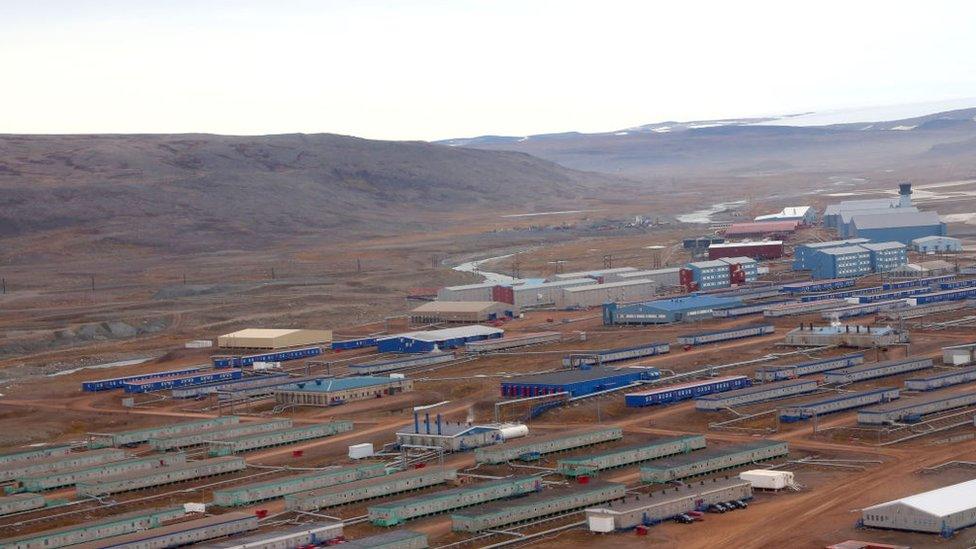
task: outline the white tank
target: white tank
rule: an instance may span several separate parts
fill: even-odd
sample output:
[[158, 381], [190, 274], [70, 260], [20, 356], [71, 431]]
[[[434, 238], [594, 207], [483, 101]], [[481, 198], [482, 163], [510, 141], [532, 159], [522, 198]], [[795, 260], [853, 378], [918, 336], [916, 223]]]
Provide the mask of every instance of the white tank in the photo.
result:
[[507, 440], [527, 436], [529, 430], [527, 426], [523, 424], [506, 424], [501, 426], [500, 427], [500, 432], [503, 440]]

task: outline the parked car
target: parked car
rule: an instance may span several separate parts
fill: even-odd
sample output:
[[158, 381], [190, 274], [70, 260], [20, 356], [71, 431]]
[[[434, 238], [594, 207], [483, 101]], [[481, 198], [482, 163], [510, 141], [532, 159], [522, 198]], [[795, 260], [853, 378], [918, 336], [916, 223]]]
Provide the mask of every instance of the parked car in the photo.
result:
[[690, 511], [686, 513], [688, 515], [694, 518], [698, 518], [703, 517], [704, 514], [700, 511], [694, 510], [695, 511]]
[[707, 509], [708, 512], [717, 513], [724, 513], [727, 511], [726, 507], [719, 503], [711, 504]]
[[685, 514], [679, 514], [674, 517], [674, 521], [678, 523], [687, 524], [694, 522], [693, 518]]
[[740, 500], [736, 500], [736, 501], [740, 506], [743, 509], [748, 507], [748, 503], [746, 501]]

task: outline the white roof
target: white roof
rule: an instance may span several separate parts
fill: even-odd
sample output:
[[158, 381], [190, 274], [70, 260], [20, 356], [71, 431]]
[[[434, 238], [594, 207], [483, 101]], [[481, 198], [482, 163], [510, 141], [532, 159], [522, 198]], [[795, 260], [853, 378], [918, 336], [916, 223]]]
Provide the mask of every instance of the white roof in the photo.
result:
[[934, 235], [917, 238], [912, 240], [912, 243], [920, 243], [935, 241], [948, 241], [961, 242], [960, 239], [946, 236], [937, 236]]
[[670, 268], [666, 268], [650, 270], [643, 270], [624, 273], [620, 274], [620, 278], [629, 279], [650, 276], [667, 275], [679, 273], [681, 269], [678, 267], [672, 267]]
[[871, 510], [899, 504], [911, 507], [925, 513], [941, 517], [970, 509], [976, 508], [976, 480], [972, 480], [956, 484], [868, 507], [863, 510]]
[[547, 288], [578, 285], [592, 285], [595, 280], [591, 278], [573, 278], [575, 279], [559, 280], [529, 285], [522, 285], [514, 287], [514, 292], [531, 291], [542, 288]]
[[301, 330], [295, 329], [275, 329], [253, 328], [248, 328], [220, 336], [223, 338], [273, 338], [288, 335]]
[[794, 218], [803, 218], [809, 211], [811, 206], [794, 206], [792, 207], [785, 207], [781, 212], [774, 214], [761, 215], [754, 218], [755, 221], [773, 220], [777, 219]]
[[387, 337], [382, 339], [398, 338], [402, 337], [427, 341], [436, 341], [464, 337], [469, 337], [483, 335], [490, 335], [504, 333], [504, 330], [497, 328], [479, 325], [468, 326], [449, 328], [437, 330], [410, 332]]
[[656, 284], [653, 280], [647, 279], [630, 279], [616, 282], [600, 284], [592, 284], [584, 286], [576, 286], [564, 289], [565, 292], [579, 292], [629, 286], [652, 284]]
[[782, 245], [784, 241], [775, 240], [770, 241], [746, 241], [727, 243], [710, 244], [709, 249], [734, 248], [745, 246], [775, 246]]
[[465, 285], [449, 286], [444, 288], [445, 290], [454, 291], [460, 291], [472, 289], [491, 288], [499, 284], [490, 282], [484, 282], [482, 283], [478, 283]]
[[562, 280], [574, 278], [600, 276], [608, 274], [616, 274], [635, 271], [638, 269], [631, 267], [620, 267], [618, 268], [604, 269], [598, 270], [574, 272], [558, 274], [553, 277], [554, 278]]

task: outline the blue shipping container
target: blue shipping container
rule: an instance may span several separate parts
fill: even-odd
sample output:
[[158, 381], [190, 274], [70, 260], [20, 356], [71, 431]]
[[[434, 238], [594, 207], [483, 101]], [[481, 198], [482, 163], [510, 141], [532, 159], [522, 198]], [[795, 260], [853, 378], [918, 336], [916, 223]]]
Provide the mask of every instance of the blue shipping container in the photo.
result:
[[149, 379], [158, 377], [177, 376], [201, 371], [203, 367], [187, 368], [141, 374], [100, 380], [88, 381], [82, 383], [82, 387], [83, 391], [92, 392], [122, 388], [125, 382]]

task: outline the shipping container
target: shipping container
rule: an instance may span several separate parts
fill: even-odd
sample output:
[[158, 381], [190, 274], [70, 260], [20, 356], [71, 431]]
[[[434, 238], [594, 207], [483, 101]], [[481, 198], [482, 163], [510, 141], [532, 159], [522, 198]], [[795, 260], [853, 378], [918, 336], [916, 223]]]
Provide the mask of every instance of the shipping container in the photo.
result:
[[338, 506], [438, 485], [457, 479], [457, 469], [444, 467], [425, 467], [392, 474], [314, 490], [285, 495], [285, 509], [289, 511], [316, 511], [322, 508]]
[[180, 376], [157, 378], [133, 381], [128, 381], [123, 384], [124, 392], [129, 393], [144, 393], [222, 381], [236, 380], [243, 378], [243, 371], [236, 370], [229, 370], [204, 372]]
[[780, 422], [792, 422], [804, 420], [813, 417], [890, 401], [899, 398], [900, 392], [896, 387], [882, 387], [856, 392], [844, 393], [815, 399], [789, 405], [782, 408], [779, 413]]
[[790, 283], [785, 284], [781, 287], [784, 293], [812, 293], [827, 292], [844, 288], [854, 287], [856, 284], [856, 279], [850, 278], [835, 279], [817, 280], [804, 282]]
[[595, 365], [635, 359], [669, 353], [671, 346], [667, 343], [649, 343], [640, 345], [621, 348], [593, 350], [562, 358], [563, 367], [575, 367], [583, 365]]
[[766, 382], [779, 381], [832, 370], [854, 366], [864, 362], [864, 352], [857, 352], [834, 357], [816, 359], [788, 365], [770, 365], [759, 368], [756, 372], [756, 379]]
[[180, 453], [154, 454], [105, 463], [90, 465], [84, 465], [17, 478], [17, 489], [28, 492], [40, 492], [74, 485], [79, 482], [135, 471], [143, 471], [159, 467], [186, 463], [186, 456]]
[[934, 364], [931, 358], [916, 357], [863, 364], [848, 368], [830, 371], [824, 374], [825, 383], [848, 383], [890, 376], [908, 372], [931, 368]]
[[531, 495], [502, 502], [496, 502], [469, 508], [452, 513], [452, 531], [476, 532], [503, 527], [511, 524], [529, 522], [543, 517], [566, 513], [604, 503], [621, 499], [625, 496], [626, 488], [623, 484], [595, 481], [585, 484], [547, 489]]
[[372, 505], [367, 510], [369, 519], [374, 525], [388, 527], [397, 525], [409, 520], [455, 510], [496, 500], [515, 497], [542, 490], [543, 486], [541, 476], [522, 476], [520, 477], [511, 477], [468, 485], [458, 488]]
[[948, 289], [942, 286], [942, 284], [949, 283], [955, 278], [955, 275], [944, 275], [940, 276], [917, 278], [884, 282], [881, 286], [886, 290], [892, 290], [935, 285], [939, 285], [941, 289]]
[[212, 457], [221, 456], [258, 449], [271, 447], [331, 436], [343, 432], [351, 431], [353, 427], [352, 421], [340, 420], [331, 422], [290, 427], [273, 431], [244, 435], [223, 440], [211, 441], [208, 446], [208, 455]]
[[128, 446], [146, 442], [152, 438], [167, 437], [198, 432], [219, 427], [239, 424], [240, 418], [236, 416], [218, 416], [218, 417], [186, 421], [127, 431], [112, 433], [89, 433], [88, 448], [94, 448], [117, 447]]
[[127, 459], [126, 453], [122, 450], [109, 448], [82, 452], [73, 452], [69, 454], [40, 457], [27, 461], [11, 462], [0, 466], [0, 482], [8, 481], [27, 476], [42, 474], [87, 465], [94, 465]]
[[627, 407], [642, 407], [660, 404], [668, 404], [684, 400], [692, 399], [699, 396], [743, 388], [752, 385], [748, 377], [741, 375], [732, 375], [703, 380], [684, 383], [631, 393], [625, 394], [625, 402]]
[[213, 504], [224, 507], [231, 507], [248, 505], [267, 500], [283, 497], [287, 495], [386, 475], [388, 472], [384, 463], [370, 463], [362, 465], [342, 467], [289, 476], [284, 478], [218, 489], [213, 492]]
[[785, 397], [817, 391], [818, 385], [815, 380], [787, 380], [760, 384], [745, 388], [722, 393], [702, 396], [695, 399], [696, 409], [704, 411], [717, 411], [735, 406], [752, 404]]
[[392, 359], [353, 364], [349, 365], [350, 370], [356, 375], [369, 375], [398, 370], [406, 368], [438, 364], [449, 362], [455, 359], [454, 354], [445, 352], [435, 352], [418, 355], [413, 355]]
[[690, 452], [704, 448], [706, 444], [705, 437], [701, 435], [683, 435], [679, 436], [664, 437], [612, 449], [602, 452], [567, 457], [557, 460], [556, 470], [562, 475], [573, 478], [594, 475], [601, 471], [640, 463], [654, 459]]
[[640, 468], [641, 481], [648, 483], [665, 483], [707, 474], [744, 465], [785, 456], [789, 453], [788, 443], [772, 440], [762, 440], [709, 449], [684, 455], [651, 462]]
[[89, 381], [82, 382], [82, 387], [83, 391], [92, 392], [122, 388], [125, 383], [142, 380], [160, 378], [177, 377], [200, 372], [204, 369], [200, 367], [185, 368], [155, 372]]
[[97, 497], [146, 488], [152, 488], [169, 484], [229, 473], [244, 470], [246, 466], [244, 459], [237, 456], [228, 456], [190, 462], [180, 465], [161, 467], [147, 471], [141, 471], [110, 476], [78, 483], [76, 489], [79, 496]]
[[968, 287], [951, 290], [947, 290], [918, 295], [911, 297], [908, 302], [912, 305], [925, 305], [927, 304], [976, 298], [976, 287]]
[[746, 326], [724, 330], [701, 332], [693, 334], [680, 335], [677, 338], [678, 343], [685, 345], [701, 345], [751, 337], [759, 337], [769, 335], [775, 333], [775, 326], [768, 324]]
[[590, 427], [570, 431], [532, 437], [483, 448], [475, 449], [475, 462], [481, 464], [499, 464], [515, 460], [532, 461], [544, 455], [593, 445], [620, 439], [624, 436], [620, 427]]
[[169, 436], [153, 437], [148, 440], [149, 446], [158, 451], [167, 451], [192, 447], [206, 444], [212, 441], [221, 440], [247, 435], [289, 428], [293, 422], [289, 419], [276, 419], [274, 420], [263, 420], [224, 425], [200, 431]]
[[212, 363], [215, 368], [241, 367], [251, 366], [256, 362], [281, 362], [317, 356], [321, 355], [322, 351], [321, 347], [314, 346], [295, 349], [288, 349], [250, 355], [240, 356], [216, 356], [212, 357]]

